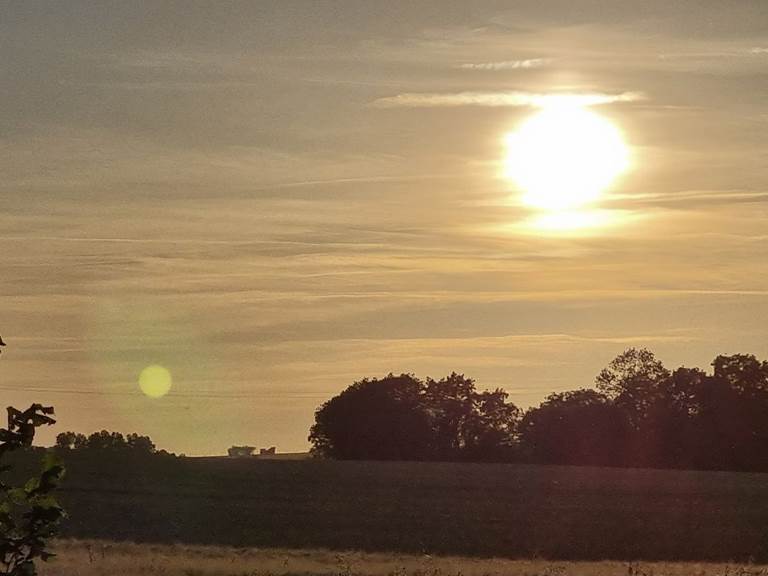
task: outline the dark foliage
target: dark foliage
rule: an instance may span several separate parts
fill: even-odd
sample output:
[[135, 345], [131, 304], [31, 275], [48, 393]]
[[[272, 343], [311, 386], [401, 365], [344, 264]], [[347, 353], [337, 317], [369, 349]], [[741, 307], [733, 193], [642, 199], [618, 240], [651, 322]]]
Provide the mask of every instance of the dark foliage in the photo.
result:
[[584, 389], [550, 394], [540, 406], [528, 409], [523, 416], [502, 391], [478, 392], [473, 381], [456, 373], [440, 380], [421, 381], [410, 375], [393, 376], [357, 382], [319, 408], [309, 437], [316, 453], [337, 459], [515, 461], [554, 464], [754, 471], [768, 471], [768, 363], [749, 355], [718, 356], [712, 363], [713, 373], [682, 367], [670, 372], [649, 350], [630, 348], [615, 358], [596, 378], [596, 390]]
[[432, 442], [430, 426], [430, 417], [424, 402], [424, 383], [409, 375], [390, 375], [382, 379], [363, 380], [355, 383], [340, 394], [323, 405], [316, 413], [316, 423], [311, 427], [310, 438], [315, 451], [327, 456], [341, 459], [420, 460], [429, 457]]
[[[18, 487], [0, 480], [0, 569], [3, 574], [15, 576], [29, 576], [37, 573], [34, 561], [38, 558], [45, 561], [54, 555], [47, 548], [48, 540], [55, 535], [58, 523], [64, 516], [64, 512], [53, 495], [64, 473], [64, 467], [49, 454], [45, 458], [42, 471]], [[55, 424], [53, 408], [35, 404], [24, 412], [8, 407], [8, 429], [0, 429], [0, 458], [11, 452], [31, 447], [37, 426]], [[11, 466], [0, 466], [0, 473], [10, 472]]]
[[411, 375], [389, 375], [382, 379], [367, 379], [357, 382], [319, 408], [309, 438], [316, 453], [337, 459], [414, 460], [495, 460], [508, 459], [514, 444], [515, 425], [519, 414], [518, 408], [506, 401], [507, 395], [501, 390], [490, 392], [476, 392], [474, 381], [455, 373], [438, 381], [430, 379], [424, 382]]
[[629, 422], [625, 415], [608, 397], [593, 390], [578, 390], [569, 392], [552, 394], [537, 408], [530, 409], [523, 417], [520, 427], [520, 443], [526, 459], [538, 463], [576, 465], [614, 465], [622, 462], [629, 432]]
[[68, 431], [58, 434], [56, 438], [55, 447], [60, 450], [77, 450], [129, 452], [135, 454], [153, 454], [157, 452], [155, 445], [148, 436], [143, 436], [133, 433], [124, 436], [120, 433], [103, 430], [87, 436], [83, 434]]

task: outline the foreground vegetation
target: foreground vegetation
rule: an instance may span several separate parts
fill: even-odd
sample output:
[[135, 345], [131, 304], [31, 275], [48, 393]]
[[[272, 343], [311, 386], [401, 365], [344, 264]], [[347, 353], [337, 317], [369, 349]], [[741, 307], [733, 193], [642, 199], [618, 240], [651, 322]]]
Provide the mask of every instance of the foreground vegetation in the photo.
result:
[[328, 461], [324, 460], [282, 461], [217, 458], [129, 458], [73, 452], [64, 456], [68, 474], [62, 483], [60, 499], [70, 516], [62, 526], [62, 536], [69, 538], [274, 548], [315, 548], [440, 555], [573, 560], [768, 562], [768, 474], [672, 471], [498, 464]]
[[18, 451], [30, 451], [37, 427], [54, 424], [54, 408], [35, 404], [23, 411], [11, 407], [7, 408], [8, 420], [7, 428], [0, 428], [0, 573], [7, 576], [36, 576], [36, 560], [46, 561], [52, 557], [48, 541], [55, 535], [58, 524], [65, 514], [55, 498], [55, 492], [65, 472], [63, 467], [49, 452], [42, 463], [42, 470], [16, 485], [7, 482], [6, 476], [12, 469], [3, 458]]
[[43, 567], [40, 575], [61, 576], [157, 576], [294, 576], [503, 576], [651, 576], [768, 576], [768, 567], [756, 565], [663, 563], [593, 562], [574, 563], [533, 560], [477, 559], [455, 557], [349, 552], [333, 552], [321, 550], [235, 549], [220, 547], [166, 546], [98, 541], [60, 541], [56, 547], [59, 556], [54, 562]]

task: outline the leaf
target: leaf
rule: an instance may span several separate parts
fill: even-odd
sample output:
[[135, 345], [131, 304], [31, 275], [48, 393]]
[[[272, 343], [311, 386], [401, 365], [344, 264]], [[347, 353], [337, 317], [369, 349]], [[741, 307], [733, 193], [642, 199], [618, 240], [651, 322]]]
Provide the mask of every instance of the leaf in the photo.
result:
[[13, 488], [8, 491], [8, 495], [10, 502], [17, 505], [21, 505], [27, 502], [27, 492], [22, 488]]
[[39, 479], [33, 477], [26, 482], [24, 486], [24, 491], [28, 494], [32, 493], [39, 487], [40, 483]]
[[50, 508], [59, 508], [58, 502], [54, 495], [49, 494], [34, 498], [34, 506], [45, 509]]

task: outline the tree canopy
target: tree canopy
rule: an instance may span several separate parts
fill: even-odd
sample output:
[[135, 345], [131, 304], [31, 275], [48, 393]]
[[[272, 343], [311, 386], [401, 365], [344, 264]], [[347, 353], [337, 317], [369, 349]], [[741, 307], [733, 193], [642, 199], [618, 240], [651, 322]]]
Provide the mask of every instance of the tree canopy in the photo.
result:
[[87, 437], [83, 434], [68, 431], [58, 434], [56, 438], [55, 447], [61, 450], [120, 451], [138, 454], [153, 454], [157, 451], [155, 445], [149, 437], [133, 433], [124, 436], [120, 433], [103, 430], [92, 434]]
[[340, 394], [325, 403], [317, 410], [309, 438], [315, 453], [341, 459], [413, 460], [496, 460], [508, 458], [514, 444], [515, 429], [519, 411], [513, 404], [507, 402], [507, 394], [501, 390], [477, 392], [473, 379], [454, 373], [444, 379], [423, 381], [410, 374], [389, 375], [381, 379], [365, 379], [354, 383]]
[[309, 437], [316, 454], [338, 459], [516, 461], [555, 464], [768, 471], [768, 363], [748, 354], [720, 355], [713, 360], [711, 372], [683, 366], [670, 371], [647, 349], [630, 348], [617, 356], [596, 377], [594, 389], [580, 389], [551, 393], [541, 404], [522, 411], [510, 402], [505, 390], [478, 391], [472, 379], [455, 373], [438, 380], [421, 380], [410, 374], [360, 380], [319, 407]]

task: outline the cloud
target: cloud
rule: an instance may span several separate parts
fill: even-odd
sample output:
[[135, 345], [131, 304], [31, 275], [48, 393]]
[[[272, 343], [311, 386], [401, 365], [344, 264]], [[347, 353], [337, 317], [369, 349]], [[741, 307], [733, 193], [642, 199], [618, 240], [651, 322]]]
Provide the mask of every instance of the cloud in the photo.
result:
[[530, 59], [475, 63], [463, 63], [458, 68], [472, 70], [493, 71], [524, 69], [538, 68], [547, 64], [552, 60], [541, 58]]
[[617, 94], [595, 93], [568, 93], [546, 94], [521, 91], [491, 92], [480, 92], [469, 91], [454, 93], [404, 93], [393, 96], [380, 98], [372, 102], [372, 106], [378, 108], [396, 108], [481, 106], [486, 107], [509, 107], [532, 106], [540, 107], [561, 102], [575, 105], [588, 106], [607, 104], [619, 102], [631, 102], [646, 99], [643, 94], [636, 92], [626, 92]]
[[723, 190], [687, 190], [676, 192], [634, 194], [624, 196], [620, 198], [626, 202], [634, 203], [667, 204], [682, 203], [688, 208], [703, 204], [722, 204], [733, 205], [737, 203], [749, 203], [768, 202], [768, 191], [742, 190], [735, 189], [731, 190], [725, 189]]
[[768, 48], [764, 47], [755, 47], [748, 51], [752, 54], [768, 54]]

